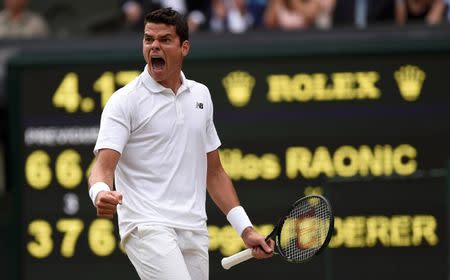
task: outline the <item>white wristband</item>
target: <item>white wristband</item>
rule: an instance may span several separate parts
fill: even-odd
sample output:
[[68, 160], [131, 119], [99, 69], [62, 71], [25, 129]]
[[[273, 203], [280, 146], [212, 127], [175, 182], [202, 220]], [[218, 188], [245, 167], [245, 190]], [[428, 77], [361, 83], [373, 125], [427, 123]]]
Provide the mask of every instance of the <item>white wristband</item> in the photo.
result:
[[95, 182], [89, 189], [89, 195], [95, 207], [96, 205], [96, 199], [99, 192], [104, 191], [110, 191], [110, 189], [108, 185], [106, 183], [102, 182]]
[[245, 228], [250, 227], [252, 227], [252, 224], [243, 207], [241, 206], [236, 206], [229, 211], [226, 217], [229, 222], [236, 231], [241, 236]]

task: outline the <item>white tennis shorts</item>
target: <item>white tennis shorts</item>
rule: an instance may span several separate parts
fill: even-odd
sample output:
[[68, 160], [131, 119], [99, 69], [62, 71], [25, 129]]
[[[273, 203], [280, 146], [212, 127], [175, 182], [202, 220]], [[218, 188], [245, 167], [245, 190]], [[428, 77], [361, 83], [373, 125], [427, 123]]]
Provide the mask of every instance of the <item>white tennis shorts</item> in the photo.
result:
[[209, 265], [208, 250], [209, 240], [207, 232], [175, 229], [169, 227], [158, 225], [141, 225], [134, 229], [124, 243], [125, 250], [131, 262], [134, 266], [139, 276], [143, 280], [207, 280], [209, 275]]

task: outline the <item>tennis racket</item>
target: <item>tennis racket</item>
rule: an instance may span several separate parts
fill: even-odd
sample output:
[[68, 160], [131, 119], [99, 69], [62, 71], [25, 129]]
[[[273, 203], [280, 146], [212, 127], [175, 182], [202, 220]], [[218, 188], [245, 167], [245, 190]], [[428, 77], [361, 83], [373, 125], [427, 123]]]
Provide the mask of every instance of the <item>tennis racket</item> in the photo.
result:
[[[266, 240], [272, 239], [275, 240], [275, 253], [292, 263], [299, 263], [307, 261], [321, 252], [328, 244], [333, 232], [334, 226], [334, 218], [330, 204], [323, 196], [317, 195], [310, 195], [297, 200], [291, 207], [287, 214], [281, 218], [271, 233], [267, 236]], [[228, 269], [240, 263], [252, 258], [252, 249], [249, 248], [231, 256], [223, 258], [221, 263], [224, 269]]]

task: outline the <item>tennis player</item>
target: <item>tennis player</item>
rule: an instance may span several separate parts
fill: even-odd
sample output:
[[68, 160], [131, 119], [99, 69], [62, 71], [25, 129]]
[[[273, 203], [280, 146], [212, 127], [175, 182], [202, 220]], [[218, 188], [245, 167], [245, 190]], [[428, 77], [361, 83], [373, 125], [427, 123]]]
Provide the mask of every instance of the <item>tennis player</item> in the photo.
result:
[[143, 53], [146, 63], [145, 69], [136, 79], [114, 93], [103, 110], [98, 138], [94, 150], [96, 161], [89, 179], [89, 194], [96, 208], [98, 217], [112, 218], [117, 210], [120, 236], [127, 254], [141, 279], [200, 280], [208, 279], [208, 239], [205, 210], [206, 190], [242, 238], [247, 247], [253, 248], [253, 257], [260, 259], [272, 256], [274, 241], [266, 243], [265, 238], [254, 230], [249, 218], [240, 203], [231, 181], [222, 167], [217, 149], [221, 144], [213, 122], [213, 105], [208, 88], [204, 85], [186, 78], [181, 70], [183, 60], [188, 54], [190, 46], [187, 23], [180, 14], [169, 8], [152, 11], [146, 16], [143, 40]]

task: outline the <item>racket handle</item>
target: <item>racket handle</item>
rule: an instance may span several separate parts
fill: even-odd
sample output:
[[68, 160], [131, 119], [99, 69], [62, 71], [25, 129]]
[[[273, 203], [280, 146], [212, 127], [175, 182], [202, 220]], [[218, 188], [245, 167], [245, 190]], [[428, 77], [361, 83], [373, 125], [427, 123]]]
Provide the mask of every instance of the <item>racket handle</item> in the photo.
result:
[[221, 262], [222, 265], [224, 269], [229, 269], [234, 266], [245, 261], [250, 259], [253, 258], [252, 253], [252, 249], [249, 248], [247, 249], [235, 254], [228, 257], [223, 258]]

